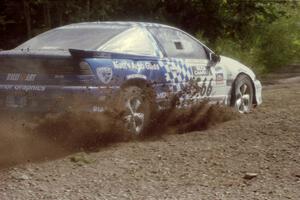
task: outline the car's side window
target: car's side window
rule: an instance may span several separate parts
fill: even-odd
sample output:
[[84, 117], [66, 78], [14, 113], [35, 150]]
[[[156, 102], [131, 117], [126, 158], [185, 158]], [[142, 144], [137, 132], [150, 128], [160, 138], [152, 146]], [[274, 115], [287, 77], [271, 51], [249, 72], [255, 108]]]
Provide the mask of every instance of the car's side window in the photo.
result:
[[139, 55], [152, 56], [157, 56], [156, 48], [153, 43], [149, 38], [147, 34], [142, 29], [138, 28], [132, 28], [122, 33], [109, 41], [100, 48], [98, 50], [106, 51], [111, 52], [122, 53]]
[[162, 28], [150, 27], [149, 30], [162, 46], [164, 49], [168, 57], [182, 58], [193, 59], [207, 59], [207, 55], [205, 50], [203, 46], [192, 38], [184, 33], [180, 31], [174, 29], [166, 28]]

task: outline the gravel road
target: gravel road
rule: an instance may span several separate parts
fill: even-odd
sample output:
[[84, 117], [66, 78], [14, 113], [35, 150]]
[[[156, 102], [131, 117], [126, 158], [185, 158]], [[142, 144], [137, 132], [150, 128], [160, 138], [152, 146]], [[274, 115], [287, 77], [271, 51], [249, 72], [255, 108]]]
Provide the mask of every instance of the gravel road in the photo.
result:
[[[12, 142], [6, 147], [1, 147], [0, 162], [3, 166], [0, 170], [0, 200], [23, 199], [79, 199], [169, 199], [234, 200], [244, 199], [271, 200], [300, 199], [300, 83], [296, 81], [284, 81], [280, 83], [264, 87], [263, 94], [264, 103], [253, 112], [214, 126], [202, 131], [195, 131], [184, 134], [170, 133], [142, 141], [133, 141], [113, 143], [102, 147], [92, 152], [70, 152], [35, 138], [29, 140], [34, 142], [14, 146]], [[33, 146], [33, 152], [42, 151], [43, 158], [34, 156], [27, 160], [22, 151], [25, 144]], [[11, 157], [19, 158], [23, 163], [19, 164], [11, 162], [6, 167], [5, 162]], [[5, 130], [18, 129], [13, 125], [7, 125]], [[14, 155], [8, 153], [13, 151]]]

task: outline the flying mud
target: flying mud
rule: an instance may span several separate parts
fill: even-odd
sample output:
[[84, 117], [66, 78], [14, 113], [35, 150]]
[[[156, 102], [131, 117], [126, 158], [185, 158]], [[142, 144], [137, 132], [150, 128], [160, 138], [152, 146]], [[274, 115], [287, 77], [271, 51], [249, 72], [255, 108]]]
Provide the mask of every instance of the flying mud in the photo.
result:
[[[2, 114], [0, 125], [0, 168], [6, 167], [26, 162], [37, 162], [59, 158], [81, 150], [92, 151], [117, 142], [124, 142], [135, 139], [125, 128], [121, 115], [111, 112], [97, 113], [93, 113], [74, 111], [69, 111], [62, 113], [55, 114], [51, 113], [36, 115], [30, 115], [21, 113], [7, 114]], [[192, 131], [204, 130], [216, 124], [236, 118], [238, 116], [232, 109], [218, 105], [211, 105], [207, 103], [201, 103], [186, 109], [170, 108], [166, 110], [156, 113], [147, 132], [147, 134], [137, 140], [146, 140], [150, 138], [161, 136], [163, 134], [180, 134]]]

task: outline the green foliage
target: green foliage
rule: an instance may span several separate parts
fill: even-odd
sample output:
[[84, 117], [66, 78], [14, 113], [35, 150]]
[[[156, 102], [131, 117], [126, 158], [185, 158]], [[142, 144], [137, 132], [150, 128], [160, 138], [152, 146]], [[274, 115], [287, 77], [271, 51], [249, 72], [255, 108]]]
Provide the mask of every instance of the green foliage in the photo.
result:
[[261, 73], [265, 72], [265, 65], [264, 65], [258, 60], [259, 54], [259, 43], [252, 43], [251, 46], [248, 42], [250, 41], [245, 42], [231, 39], [232, 38], [219, 38], [214, 44], [216, 52], [225, 56], [230, 57], [241, 62], [242, 63], [251, 68], [257, 73]]
[[267, 26], [266, 30], [261, 39], [260, 50], [258, 59], [260, 63], [264, 65], [268, 71], [291, 64], [299, 62], [300, 52], [300, 28], [299, 19], [300, 19], [299, 14], [288, 18], [283, 18]]
[[123, 21], [127, 20], [134, 21], [147, 21], [168, 24], [178, 27], [198, 37], [206, 44], [211, 47], [215, 46], [217, 50], [228, 56], [236, 58], [260, 71], [266, 70], [266, 71], [294, 62], [299, 62], [299, 32], [299, 2], [296, 0], [269, 1], [263, 0], [155, 0], [148, 1], [142, 0], [66, 0], [62, 1], [56, 0], [23, 0], [19, 1], [3, 0], [0, 3], [0, 48], [12, 48], [31, 37], [52, 28], [66, 24], [85, 21], [101, 21], [116, 20]]
[[257, 26], [257, 23], [249, 24], [250, 29], [238, 38], [229, 35], [226, 37], [220, 37], [213, 42], [212, 46], [214, 46], [217, 53], [234, 58], [249, 66], [258, 73], [264, 73], [276, 70], [281, 67], [284, 67], [290, 64], [300, 64], [300, 15], [298, 11], [299, 6], [294, 8], [289, 7], [285, 11], [289, 13], [288, 16], [279, 18], [271, 23], [265, 23], [264, 26]]

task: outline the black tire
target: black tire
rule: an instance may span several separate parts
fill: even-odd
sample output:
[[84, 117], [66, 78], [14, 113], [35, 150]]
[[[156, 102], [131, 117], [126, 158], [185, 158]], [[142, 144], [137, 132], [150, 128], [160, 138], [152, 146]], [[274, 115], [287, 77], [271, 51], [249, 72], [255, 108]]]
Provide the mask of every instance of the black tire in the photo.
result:
[[242, 74], [237, 77], [233, 85], [232, 92], [231, 102], [231, 106], [235, 108], [238, 112], [243, 113], [248, 113], [252, 110], [253, 106], [254, 90], [252, 82], [250, 78], [246, 75]]
[[116, 105], [117, 110], [122, 114], [120, 115], [123, 119], [126, 130], [133, 137], [139, 137], [146, 134], [147, 131], [151, 122], [151, 118], [156, 110], [155, 102], [154, 93], [152, 89], [147, 87], [129, 86], [125, 86], [127, 87], [122, 88], [116, 100]]

